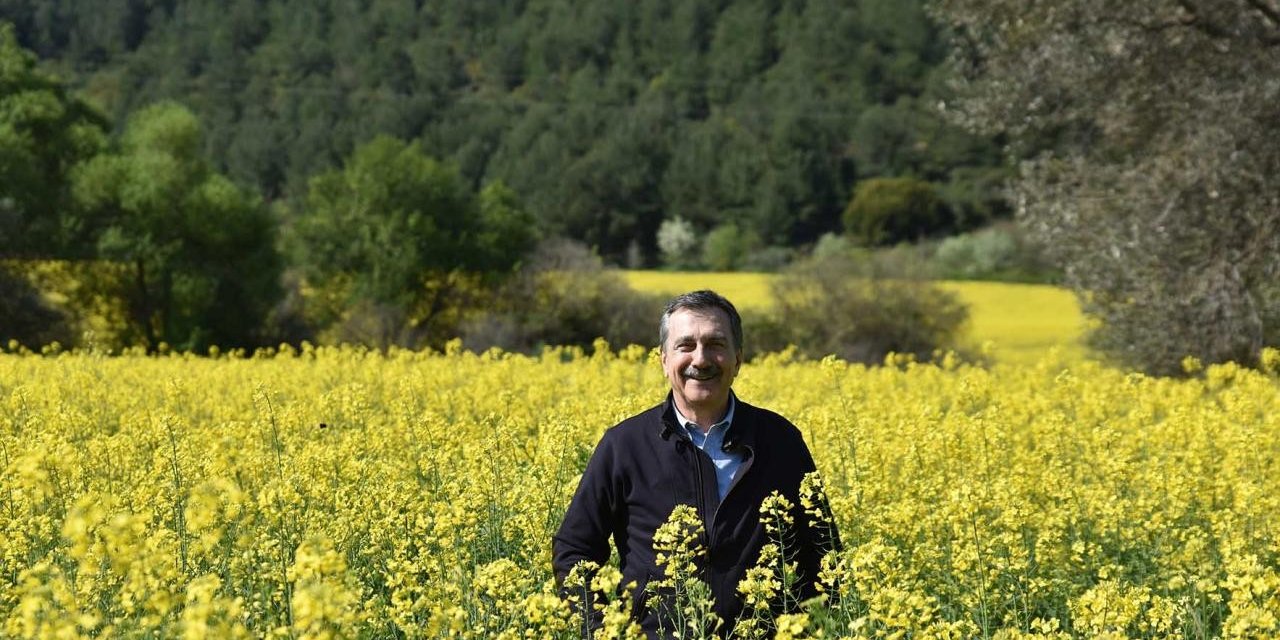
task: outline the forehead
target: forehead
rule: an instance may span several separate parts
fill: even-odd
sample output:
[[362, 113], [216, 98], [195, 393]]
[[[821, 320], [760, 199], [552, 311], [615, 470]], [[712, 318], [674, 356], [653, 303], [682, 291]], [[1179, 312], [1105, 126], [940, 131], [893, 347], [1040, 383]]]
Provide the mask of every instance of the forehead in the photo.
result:
[[731, 324], [727, 315], [723, 310], [716, 308], [698, 309], [682, 308], [673, 312], [668, 319], [668, 331], [671, 338], [693, 337], [701, 335], [715, 335], [726, 337], [731, 333]]

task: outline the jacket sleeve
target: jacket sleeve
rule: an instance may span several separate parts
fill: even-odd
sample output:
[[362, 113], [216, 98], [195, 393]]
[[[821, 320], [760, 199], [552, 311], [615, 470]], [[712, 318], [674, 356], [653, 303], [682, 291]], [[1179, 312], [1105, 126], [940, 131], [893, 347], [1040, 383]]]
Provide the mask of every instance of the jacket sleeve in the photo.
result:
[[591, 561], [601, 566], [610, 558], [609, 542], [616, 528], [620, 491], [618, 486], [612, 434], [607, 431], [590, 458], [559, 529], [553, 538], [553, 568], [557, 583], [561, 585], [572, 568], [581, 561]]

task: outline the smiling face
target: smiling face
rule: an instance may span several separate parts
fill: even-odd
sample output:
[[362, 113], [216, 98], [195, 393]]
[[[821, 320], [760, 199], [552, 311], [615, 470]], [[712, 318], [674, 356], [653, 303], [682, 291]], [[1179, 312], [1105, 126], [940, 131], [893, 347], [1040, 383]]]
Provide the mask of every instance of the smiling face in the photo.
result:
[[707, 417], [717, 419], [722, 416], [727, 404], [731, 385], [741, 366], [741, 357], [734, 344], [729, 318], [725, 312], [717, 308], [699, 309], [682, 308], [672, 312], [667, 322], [667, 340], [662, 346], [661, 359], [664, 371], [671, 385], [678, 410], [687, 417], [697, 420]]

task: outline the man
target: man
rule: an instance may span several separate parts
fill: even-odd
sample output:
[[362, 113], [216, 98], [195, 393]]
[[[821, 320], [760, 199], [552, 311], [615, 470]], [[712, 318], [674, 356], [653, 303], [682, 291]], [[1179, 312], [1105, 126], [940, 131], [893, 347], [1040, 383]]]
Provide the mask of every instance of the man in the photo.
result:
[[[721, 631], [727, 635], [744, 609], [736, 588], [748, 568], [754, 566], [767, 537], [758, 512], [762, 500], [776, 490], [797, 506], [801, 478], [816, 468], [798, 429], [781, 416], [739, 400], [730, 388], [742, 365], [743, 339], [740, 315], [729, 301], [712, 291], [695, 291], [670, 300], [659, 324], [661, 362], [672, 391], [662, 403], [607, 430], [593, 453], [553, 543], [555, 573], [561, 581], [580, 560], [603, 564], [610, 558], [609, 539], [616, 545], [624, 583], [634, 583], [633, 612], [649, 636], [656, 637], [661, 626], [670, 629], [647, 604], [649, 593], [645, 586], [664, 577], [654, 558], [653, 535], [679, 504], [695, 506], [703, 522], [706, 556], [700, 569], [714, 596], [714, 611], [725, 623]], [[798, 506], [793, 510], [795, 557], [799, 578], [796, 598], [811, 596], [820, 558], [819, 538]]]

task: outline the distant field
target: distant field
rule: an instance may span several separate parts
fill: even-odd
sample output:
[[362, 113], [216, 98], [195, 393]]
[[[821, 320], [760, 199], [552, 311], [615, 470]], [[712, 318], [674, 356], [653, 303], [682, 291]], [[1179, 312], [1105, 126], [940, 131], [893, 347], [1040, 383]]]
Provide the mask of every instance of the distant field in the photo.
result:
[[[986, 282], [942, 282], [942, 286], [959, 294], [970, 310], [970, 320], [965, 339], [969, 346], [979, 346], [989, 342], [995, 356], [1002, 361], [1025, 363], [1038, 361], [1052, 348], [1057, 348], [1061, 357], [1068, 360], [1079, 360], [1085, 356], [1081, 340], [1086, 323], [1071, 292], [1055, 286]], [[674, 294], [695, 289], [710, 288], [723, 294], [746, 312], [765, 309], [770, 303], [769, 274], [642, 271], [628, 271], [624, 274], [631, 286], [643, 291]]]

